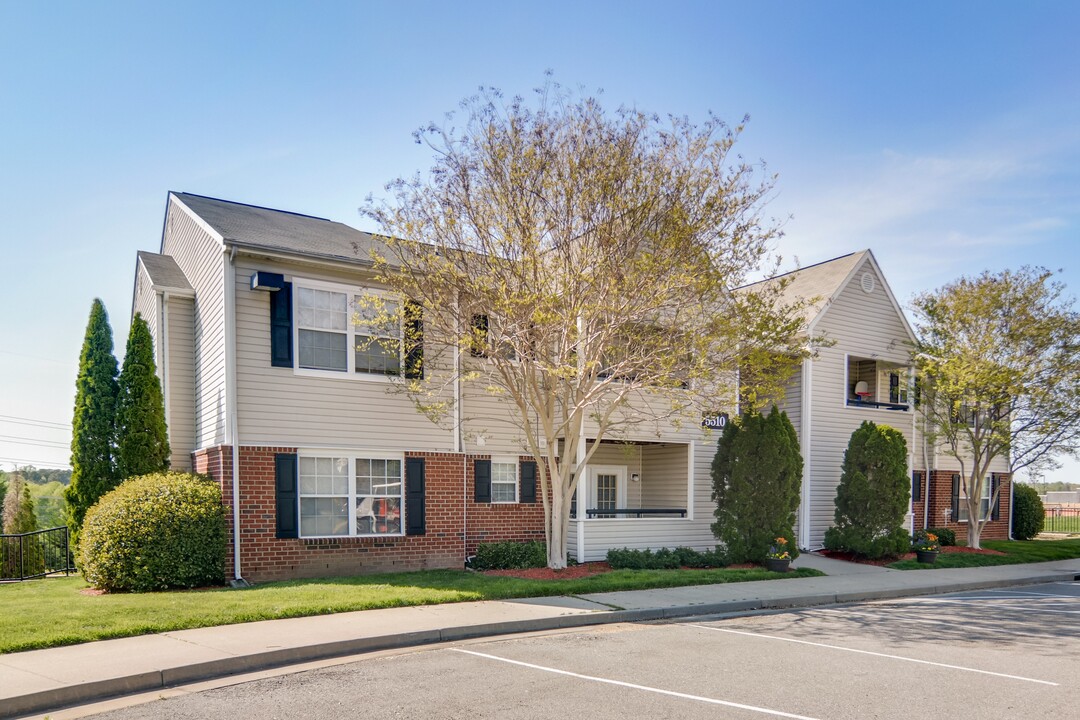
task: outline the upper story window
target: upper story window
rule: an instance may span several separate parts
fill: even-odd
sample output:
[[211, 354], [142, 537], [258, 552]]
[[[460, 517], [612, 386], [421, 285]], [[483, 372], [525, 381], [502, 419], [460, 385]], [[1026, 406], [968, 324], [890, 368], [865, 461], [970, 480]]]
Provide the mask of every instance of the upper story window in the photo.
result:
[[848, 356], [847, 361], [845, 386], [847, 390], [846, 403], [849, 407], [865, 407], [879, 409], [907, 411], [909, 407], [908, 369], [903, 366], [874, 359]]
[[400, 302], [375, 291], [358, 292], [332, 289], [295, 280], [296, 367], [304, 370], [400, 376], [404, 359], [403, 316]]

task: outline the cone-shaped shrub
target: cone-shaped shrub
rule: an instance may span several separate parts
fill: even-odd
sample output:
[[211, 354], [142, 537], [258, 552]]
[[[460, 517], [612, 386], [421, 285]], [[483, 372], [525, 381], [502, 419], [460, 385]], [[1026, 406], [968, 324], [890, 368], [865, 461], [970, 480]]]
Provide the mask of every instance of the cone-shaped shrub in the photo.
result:
[[116, 474], [120, 479], [166, 470], [169, 464], [170, 449], [167, 434], [162, 389], [156, 370], [151, 333], [145, 320], [137, 312], [133, 319], [128, 338], [123, 366], [119, 376], [116, 418]]
[[72, 474], [70, 484], [65, 490], [68, 512], [67, 520], [73, 545], [76, 541], [86, 512], [102, 496], [115, 487], [118, 481], [114, 472], [113, 459], [117, 389], [117, 361], [113, 354], [112, 332], [104, 305], [100, 299], [94, 299], [81, 352], [76, 388], [71, 455]]
[[1014, 540], [1031, 540], [1043, 530], [1045, 519], [1045, 509], [1037, 490], [1031, 486], [1017, 483], [1013, 487], [1013, 503], [1012, 534]]
[[712, 531], [724, 547], [729, 562], [762, 562], [777, 537], [785, 537], [796, 556], [793, 528], [800, 497], [802, 462], [796, 431], [787, 416], [774, 406], [768, 417], [751, 412], [727, 424], [719, 440], [712, 467], [713, 496], [717, 504]]
[[845, 453], [835, 503], [834, 526], [826, 531], [824, 542], [826, 549], [847, 551], [869, 558], [877, 558], [905, 553], [910, 549], [910, 535], [902, 527], [908, 508], [910, 485], [907, 474], [907, 447], [903, 435], [891, 427], [864, 421], [852, 435]]

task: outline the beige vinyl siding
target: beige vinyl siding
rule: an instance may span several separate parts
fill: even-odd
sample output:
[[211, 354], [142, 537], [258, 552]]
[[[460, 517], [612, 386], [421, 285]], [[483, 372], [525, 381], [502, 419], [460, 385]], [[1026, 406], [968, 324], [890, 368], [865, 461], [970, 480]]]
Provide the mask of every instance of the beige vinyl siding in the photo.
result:
[[[883, 280], [867, 257], [853, 273], [852, 280], [833, 301], [820, 318], [814, 330], [836, 342], [833, 346], [820, 349], [818, 357], [812, 361], [811, 399], [813, 416], [810, 460], [810, 548], [820, 547], [826, 530], [834, 521], [835, 497], [844, 453], [851, 435], [864, 420], [891, 426], [902, 432], [908, 444], [909, 454], [919, 449], [913, 444], [912, 427], [913, 410], [899, 411], [847, 406], [846, 372], [848, 355], [901, 364], [909, 362], [908, 347], [909, 338], [901, 318], [887, 296]], [[875, 289], [869, 295], [862, 290], [860, 280], [864, 271], [875, 274]]]
[[802, 434], [802, 395], [803, 391], [802, 372], [801, 364], [786, 385], [779, 409], [785, 412], [800, 438]]
[[167, 367], [169, 388], [168, 411], [167, 421], [171, 452], [171, 468], [187, 470], [191, 468], [191, 453], [195, 448], [194, 299], [171, 296], [167, 299], [168, 333], [168, 350]]
[[173, 257], [195, 290], [193, 310], [193, 397], [195, 449], [214, 446], [225, 442], [226, 367], [225, 362], [224, 255], [222, 244], [202, 227], [175, 198], [171, 198], [167, 214], [161, 253]]
[[453, 432], [447, 427], [440, 427], [417, 411], [412, 401], [385, 377], [352, 375], [315, 376], [298, 374], [293, 369], [270, 366], [269, 292], [250, 290], [249, 278], [255, 270], [283, 273], [294, 283], [299, 279], [341, 283], [357, 287], [367, 284], [361, 274], [329, 271], [306, 265], [267, 261], [238, 255], [235, 265], [236, 283], [237, 399], [240, 442], [249, 445], [277, 445], [315, 447], [376, 448], [386, 450], [430, 450], [449, 451], [453, 449]]
[[160, 348], [161, 344], [158, 323], [158, 296], [153, 289], [151, 281], [141, 261], [137, 261], [137, 268], [132, 316], [139, 314], [147, 323], [154, 342], [155, 362], [158, 367], [159, 377], [161, 363]]
[[522, 429], [510, 419], [521, 416], [512, 398], [494, 395], [486, 391], [479, 382], [465, 382], [462, 389], [462, 416], [466, 450], [470, 452], [498, 454], [520, 454], [529, 452], [523, 436]]
[[641, 478], [640, 484], [641, 490], [641, 507], [650, 508], [687, 508], [687, 487], [688, 445], [645, 446], [642, 453]]

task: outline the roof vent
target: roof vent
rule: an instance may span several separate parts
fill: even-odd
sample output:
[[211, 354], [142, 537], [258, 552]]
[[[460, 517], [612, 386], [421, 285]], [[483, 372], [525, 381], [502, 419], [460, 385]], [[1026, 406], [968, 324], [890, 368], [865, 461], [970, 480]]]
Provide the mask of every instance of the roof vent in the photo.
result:
[[873, 274], [869, 272], [864, 272], [861, 277], [861, 288], [865, 293], [870, 294], [874, 291], [876, 284]]

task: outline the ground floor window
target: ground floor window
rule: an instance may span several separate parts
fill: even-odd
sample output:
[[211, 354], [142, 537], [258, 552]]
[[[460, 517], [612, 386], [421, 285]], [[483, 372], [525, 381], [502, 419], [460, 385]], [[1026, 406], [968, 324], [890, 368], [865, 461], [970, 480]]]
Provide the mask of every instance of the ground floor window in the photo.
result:
[[[989, 517], [990, 513], [991, 487], [991, 479], [988, 477], [983, 480], [982, 494], [980, 502], [980, 519], [985, 519]], [[965, 522], [969, 520], [969, 514], [966, 494], [961, 494], [959, 498], [958, 521]]]
[[300, 537], [402, 535], [403, 479], [403, 457], [369, 453], [357, 454], [299, 454]]
[[516, 459], [507, 461], [491, 461], [491, 503], [516, 503], [518, 499], [518, 463]]

